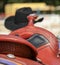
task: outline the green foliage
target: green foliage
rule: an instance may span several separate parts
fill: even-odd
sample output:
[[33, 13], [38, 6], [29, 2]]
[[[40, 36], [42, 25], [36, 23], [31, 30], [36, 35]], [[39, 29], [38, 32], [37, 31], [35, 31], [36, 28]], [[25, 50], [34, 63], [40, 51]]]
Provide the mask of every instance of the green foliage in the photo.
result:
[[55, 6], [60, 5], [60, 0], [43, 0], [49, 5], [54, 5]]
[[23, 2], [25, 0], [9, 0], [6, 2], [10, 3], [14, 3]]
[[8, 0], [8, 3], [21, 3], [26, 2], [30, 2], [30, 0]]
[[56, 14], [60, 14], [60, 9], [59, 11], [55, 11], [54, 13]]
[[60, 0], [4, 0], [8, 2], [6, 3], [20, 3], [31, 2], [45, 2], [49, 5], [54, 5], [55, 6], [60, 5]]
[[9, 0], [6, 2], [11, 3], [20, 3], [31, 2], [38, 2], [40, 0]]
[[55, 4], [56, 2], [56, 5], [60, 5], [60, 0], [56, 0]]

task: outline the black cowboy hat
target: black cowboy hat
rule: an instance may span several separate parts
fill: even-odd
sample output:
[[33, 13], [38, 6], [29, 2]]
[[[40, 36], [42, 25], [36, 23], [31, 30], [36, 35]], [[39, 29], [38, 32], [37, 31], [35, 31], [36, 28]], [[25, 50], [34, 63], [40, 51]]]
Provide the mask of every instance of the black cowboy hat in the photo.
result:
[[[32, 10], [30, 7], [24, 7], [22, 8], [21, 8], [17, 10], [16, 11], [15, 16], [11, 16], [7, 18], [6, 19], [4, 24], [7, 29], [11, 30], [15, 30], [19, 28], [21, 28], [27, 25], [28, 23], [27, 15], [28, 16], [30, 14], [36, 13], [33, 11]], [[40, 20], [40, 21], [44, 19], [43, 18], [41, 19]], [[35, 23], [36, 23], [36, 22], [35, 21]]]

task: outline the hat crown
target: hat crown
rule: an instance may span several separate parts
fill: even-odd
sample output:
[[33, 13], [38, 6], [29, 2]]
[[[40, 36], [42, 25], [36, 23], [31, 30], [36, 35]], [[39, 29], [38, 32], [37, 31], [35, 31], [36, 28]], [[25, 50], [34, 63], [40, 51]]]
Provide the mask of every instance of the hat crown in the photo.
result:
[[20, 9], [19, 9], [15, 12], [20, 12], [24, 13], [28, 15], [34, 12], [32, 10], [30, 7], [25, 7]]
[[32, 9], [29, 7], [26, 7], [19, 9], [16, 11], [15, 18], [15, 23], [18, 24], [28, 21], [27, 17], [28, 15], [33, 13]]

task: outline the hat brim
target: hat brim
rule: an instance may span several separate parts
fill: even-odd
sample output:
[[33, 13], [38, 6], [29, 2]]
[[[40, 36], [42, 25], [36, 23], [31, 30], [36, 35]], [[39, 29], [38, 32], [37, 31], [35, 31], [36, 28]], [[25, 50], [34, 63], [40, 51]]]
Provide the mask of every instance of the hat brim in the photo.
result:
[[28, 23], [27, 21], [25, 22], [20, 22], [20, 24], [15, 24], [15, 16], [11, 16], [7, 18], [6, 19], [4, 25], [7, 29], [11, 30], [15, 30], [19, 28], [25, 27]]

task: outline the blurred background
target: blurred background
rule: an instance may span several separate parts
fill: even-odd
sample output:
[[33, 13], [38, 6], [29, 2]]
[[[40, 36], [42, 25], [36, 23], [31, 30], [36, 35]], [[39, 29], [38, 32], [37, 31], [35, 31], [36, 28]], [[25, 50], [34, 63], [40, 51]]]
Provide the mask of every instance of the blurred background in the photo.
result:
[[38, 26], [46, 29], [50, 31], [56, 36], [60, 37], [60, 0], [0, 0], [0, 34], [7, 34], [11, 32], [11, 31], [6, 29], [4, 26], [5, 19], [10, 16], [15, 15], [15, 13], [18, 8], [27, 7], [31, 7], [33, 11], [36, 11], [39, 16], [40, 17], [44, 17], [44, 20], [41, 22], [36, 23], [35, 26]]

